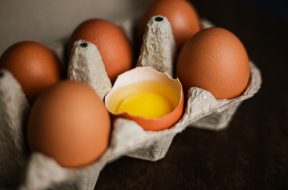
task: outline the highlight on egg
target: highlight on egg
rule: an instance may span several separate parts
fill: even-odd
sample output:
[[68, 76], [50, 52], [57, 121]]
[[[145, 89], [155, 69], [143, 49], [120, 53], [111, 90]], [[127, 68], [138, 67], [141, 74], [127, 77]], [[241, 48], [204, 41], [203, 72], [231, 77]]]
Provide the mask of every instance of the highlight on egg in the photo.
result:
[[0, 69], [6, 69], [12, 73], [21, 86], [30, 103], [33, 103], [36, 98], [45, 90], [55, 84], [61, 80], [61, 66], [60, 61], [53, 51], [44, 45], [37, 42], [31, 41], [22, 41], [14, 44], [4, 51], [0, 59]]
[[166, 129], [172, 127], [180, 118], [182, 116], [184, 100], [182, 88], [181, 84], [178, 79], [172, 79], [166, 74], [157, 71], [149, 67], [138, 67], [120, 75], [112, 88], [105, 98], [105, 104], [109, 112], [113, 114], [116, 117], [124, 118], [132, 120], [139, 124], [143, 129], [148, 130], [157, 131]]
[[177, 48], [181, 48], [185, 42], [201, 29], [200, 18], [199, 20], [198, 14], [194, 7], [191, 3], [186, 0], [155, 0], [152, 4], [148, 9], [141, 19], [138, 31], [139, 35], [140, 41], [144, 34], [147, 23], [151, 17], [159, 15], [165, 16], [169, 21], [171, 25], [173, 34], [175, 39]]
[[40, 152], [56, 160], [61, 166], [68, 167], [80, 167], [88, 165], [94, 162], [102, 155], [109, 145], [110, 121], [109, 113], [108, 113], [102, 100], [91, 87], [83, 83], [72, 81], [66, 81], [64, 82], [60, 82], [49, 89], [39, 97], [33, 106], [29, 117], [27, 137], [29, 146], [32, 152]]
[[195, 86], [209, 91], [218, 99], [231, 99], [240, 96], [245, 90], [249, 82], [250, 74], [250, 64], [248, 55], [245, 48], [239, 39], [231, 32], [223, 28], [213, 27], [214, 28], [205, 29], [193, 36], [183, 47], [180, 52], [176, 66], [176, 73], [185, 89]]
[[132, 46], [129, 40], [121, 28], [109, 21], [101, 19], [90, 19], [80, 24], [74, 31], [70, 39], [69, 45], [69, 49], [72, 50], [73, 43], [81, 39], [88, 41], [96, 45], [100, 53], [104, 63], [105, 69], [109, 77], [112, 82], [116, 79], [118, 75], [132, 68], [132, 61], [133, 57], [132, 50]]

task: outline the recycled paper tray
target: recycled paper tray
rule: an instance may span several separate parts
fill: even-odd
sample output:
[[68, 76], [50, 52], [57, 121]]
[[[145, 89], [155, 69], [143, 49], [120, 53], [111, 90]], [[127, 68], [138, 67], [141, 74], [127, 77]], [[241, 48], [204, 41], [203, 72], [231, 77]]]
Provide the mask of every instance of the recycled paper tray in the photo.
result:
[[[210, 92], [200, 88], [195, 87], [191, 87], [188, 92], [187, 99], [187, 104], [182, 117], [176, 124], [169, 129], [161, 131], [145, 131], [135, 122], [124, 119], [116, 119], [113, 125], [110, 140], [110, 145], [104, 154], [96, 161], [92, 164], [88, 166], [75, 169], [62, 167], [55, 160], [40, 153], [33, 153], [29, 156], [25, 140], [23, 130], [29, 113], [30, 107], [20, 86], [10, 72], [5, 70], [0, 71], [0, 149], [1, 153], [0, 162], [0, 184], [4, 184], [0, 189], [41, 190], [93, 190], [100, 172], [107, 163], [111, 162], [124, 155], [145, 160], [155, 161], [164, 158], [175, 135], [180, 132], [189, 127], [194, 127], [218, 131], [227, 127], [238, 106], [246, 99], [250, 98], [259, 90], [261, 83], [261, 77], [260, 72], [251, 61], [250, 66], [251, 75], [249, 84], [243, 94], [236, 98], [224, 100], [217, 100]], [[152, 17], [148, 24], [137, 66], [151, 67], [157, 70], [171, 75], [173, 68], [172, 66], [175, 52], [175, 44], [170, 25], [168, 21], [165, 17], [159, 15], [161, 21]], [[96, 46], [86, 41], [80, 40], [75, 43], [72, 52], [71, 60], [68, 67], [68, 79], [84, 82], [89, 85], [103, 98], [107, 92], [111, 89], [111, 83], [107, 76], [102, 60], [101, 56]], [[62, 59], [64, 55], [64, 42], [60, 42], [50, 46]], [[132, 22], [128, 20], [121, 23], [127, 34], [131, 34]], [[202, 20], [202, 24], [204, 28], [213, 26], [208, 20]]]

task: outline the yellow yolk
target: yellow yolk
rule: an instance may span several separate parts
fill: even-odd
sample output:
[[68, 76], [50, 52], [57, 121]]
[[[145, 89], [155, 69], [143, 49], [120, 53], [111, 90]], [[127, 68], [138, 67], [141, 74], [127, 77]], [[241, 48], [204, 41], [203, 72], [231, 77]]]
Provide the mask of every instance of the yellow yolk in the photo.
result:
[[121, 113], [125, 112], [131, 115], [136, 116], [147, 118], [158, 118], [167, 114], [172, 111], [172, 107], [168, 101], [162, 96], [156, 93], [152, 92], [145, 92], [141, 91], [143, 92], [138, 92], [131, 95], [122, 101], [118, 108], [117, 113]]

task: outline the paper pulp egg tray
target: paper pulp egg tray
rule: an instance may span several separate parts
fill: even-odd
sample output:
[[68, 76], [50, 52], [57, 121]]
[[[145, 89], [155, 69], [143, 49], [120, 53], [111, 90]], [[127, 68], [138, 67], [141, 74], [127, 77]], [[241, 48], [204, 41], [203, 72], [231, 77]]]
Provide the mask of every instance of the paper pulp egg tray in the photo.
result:
[[[259, 90], [261, 83], [261, 77], [260, 72], [251, 61], [250, 66], [251, 73], [250, 82], [245, 91], [241, 96], [232, 99], [218, 100], [208, 91], [195, 87], [191, 87], [188, 92], [186, 106], [181, 119], [175, 125], [168, 129], [161, 131], [145, 131], [136, 123], [132, 121], [119, 118], [114, 121], [110, 138], [110, 145], [104, 154], [96, 161], [88, 166], [77, 168], [65, 168], [59, 165], [54, 159], [40, 153], [33, 153], [29, 156], [25, 142], [24, 127], [28, 117], [30, 107], [19, 84], [11, 74], [5, 70], [1, 71], [0, 76], [0, 148], [1, 155], [0, 160], [0, 189], [41, 190], [93, 190], [100, 172], [107, 163], [111, 162], [124, 155], [140, 159], [155, 161], [164, 158], [175, 135], [180, 132], [189, 127], [193, 127], [217, 131], [227, 127], [238, 106], [246, 99], [250, 98]], [[146, 32], [138, 61], [137, 66], [151, 67], [168, 75], [172, 73], [172, 66], [175, 50], [175, 44], [170, 25], [167, 19], [162, 16], [157, 16], [163, 19], [156, 19], [153, 16], [148, 23]], [[111, 89], [111, 83], [105, 71], [101, 56], [96, 46], [88, 42], [82, 40], [75, 42], [72, 52], [71, 60], [68, 66], [68, 79], [73, 80], [80, 81], [88, 84], [103, 98], [107, 92]], [[50, 46], [62, 59], [64, 56], [64, 42], [60, 42]], [[126, 20], [120, 24], [126, 32], [128, 36], [131, 36], [132, 26], [132, 21]], [[213, 26], [206, 20], [202, 20], [202, 24], [204, 28]]]

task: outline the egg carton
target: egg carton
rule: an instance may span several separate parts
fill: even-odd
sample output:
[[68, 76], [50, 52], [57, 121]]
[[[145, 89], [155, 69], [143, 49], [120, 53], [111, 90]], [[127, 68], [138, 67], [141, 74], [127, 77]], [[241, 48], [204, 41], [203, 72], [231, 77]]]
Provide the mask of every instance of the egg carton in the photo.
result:
[[[203, 129], [216, 130], [216, 131], [227, 127], [233, 115], [242, 101], [251, 97], [259, 90], [261, 83], [261, 77], [260, 72], [252, 62], [250, 63], [251, 75], [250, 82], [244, 93], [239, 97], [227, 100], [217, 100], [210, 92], [200, 88], [194, 87], [190, 88], [187, 95], [187, 104], [182, 117], [175, 125], [168, 129], [160, 131], [146, 131], [133, 121], [119, 118], [114, 121], [110, 138], [110, 145], [103, 155], [91, 165], [79, 168], [66, 168], [59, 165], [54, 159], [40, 153], [33, 153], [29, 156], [25, 139], [25, 124], [27, 120], [29, 111], [31, 109], [19, 84], [9, 71], [3, 70], [0, 71], [0, 150], [1, 154], [0, 161], [0, 189], [41, 190], [93, 190], [100, 172], [107, 163], [111, 162], [124, 155], [136, 158], [153, 161], [157, 161], [165, 156], [175, 135], [181, 132], [188, 127], [195, 127]], [[143, 44], [137, 65], [147, 67], [151, 67], [168, 75], [172, 74], [175, 51], [175, 42], [172, 34], [171, 27], [167, 19], [162, 16], [157, 16], [152, 18], [148, 22]], [[80, 40], [75, 43], [72, 52], [72, 56], [68, 68], [68, 79], [73, 80], [80, 81], [88, 84], [103, 98], [112, 86], [105, 71], [104, 65], [100, 54], [96, 46], [86, 41]], [[61, 57], [64, 55], [64, 43], [58, 43], [52, 46], [56, 53]], [[124, 21], [124, 29], [131, 33], [132, 25], [130, 21]], [[202, 24], [205, 28], [213, 26], [206, 20], [202, 20]]]

